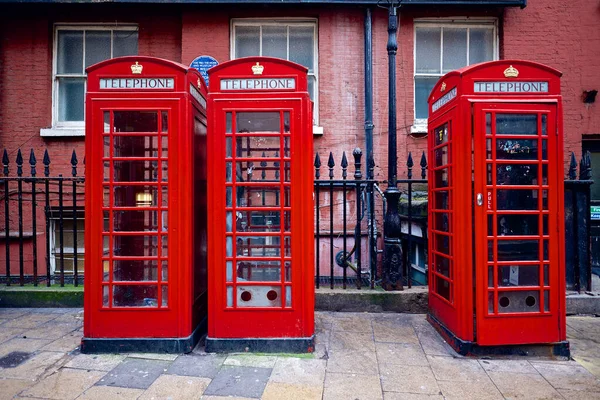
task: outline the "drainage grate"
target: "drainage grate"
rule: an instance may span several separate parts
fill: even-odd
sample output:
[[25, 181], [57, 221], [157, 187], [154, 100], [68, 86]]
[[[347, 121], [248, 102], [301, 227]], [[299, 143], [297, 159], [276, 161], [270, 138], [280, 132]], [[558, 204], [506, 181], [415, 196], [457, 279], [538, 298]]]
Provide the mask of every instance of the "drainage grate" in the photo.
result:
[[0, 358], [0, 368], [14, 368], [18, 366], [25, 361], [31, 357], [32, 353], [16, 351], [10, 353], [4, 357]]

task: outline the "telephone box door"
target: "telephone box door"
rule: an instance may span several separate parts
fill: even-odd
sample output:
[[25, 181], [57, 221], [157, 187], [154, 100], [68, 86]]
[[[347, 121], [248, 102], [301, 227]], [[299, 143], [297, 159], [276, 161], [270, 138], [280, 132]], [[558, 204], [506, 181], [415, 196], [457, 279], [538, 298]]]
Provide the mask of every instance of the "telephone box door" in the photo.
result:
[[214, 281], [216, 289], [209, 301], [217, 302], [209, 319], [220, 323], [209, 323], [209, 336], [222, 338], [302, 336], [306, 334], [303, 315], [303, 282], [313, 283], [301, 275], [307, 270], [301, 264], [313, 261], [305, 259], [301, 232], [304, 205], [295, 190], [301, 190], [302, 175], [301, 160], [294, 156], [301, 153], [301, 123], [306, 120], [300, 99], [266, 100], [215, 100], [212, 115], [215, 120], [215, 134], [208, 140], [217, 142], [213, 144], [214, 185], [210, 186], [214, 206], [209, 212], [213, 232], [221, 231], [215, 235], [210, 250], [215, 252]]
[[559, 292], [559, 268], [563, 254], [561, 244], [564, 240], [558, 218], [563, 218], [562, 208], [562, 155], [557, 132], [557, 107], [555, 103], [532, 105], [501, 103], [479, 103], [474, 105], [474, 146], [476, 269], [476, 288], [477, 342], [482, 345], [558, 342], [564, 333], [559, 332], [559, 310], [564, 307], [560, 299], [565, 294]]

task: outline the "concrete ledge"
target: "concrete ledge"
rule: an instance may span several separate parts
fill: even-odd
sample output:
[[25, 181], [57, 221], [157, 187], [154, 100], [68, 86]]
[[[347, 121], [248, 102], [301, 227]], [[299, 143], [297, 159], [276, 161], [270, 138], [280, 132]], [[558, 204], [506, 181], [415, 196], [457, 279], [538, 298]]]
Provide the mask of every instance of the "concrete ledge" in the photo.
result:
[[567, 315], [582, 314], [587, 314], [600, 315], [600, 293], [596, 292], [588, 292], [583, 294], [567, 294], [566, 301]]
[[421, 286], [401, 291], [386, 292], [379, 288], [372, 290], [368, 288], [359, 290], [355, 289], [335, 289], [321, 288], [316, 290], [315, 301], [315, 310], [320, 311], [366, 312], [386, 312], [409, 313], [427, 313], [428, 305], [428, 287]]
[[21, 286], [0, 287], [0, 307], [31, 308], [83, 308], [83, 285], [76, 287], [71, 286], [65, 287], [53, 286], [48, 288], [44, 286], [32, 287], [34, 286], [19, 287]]

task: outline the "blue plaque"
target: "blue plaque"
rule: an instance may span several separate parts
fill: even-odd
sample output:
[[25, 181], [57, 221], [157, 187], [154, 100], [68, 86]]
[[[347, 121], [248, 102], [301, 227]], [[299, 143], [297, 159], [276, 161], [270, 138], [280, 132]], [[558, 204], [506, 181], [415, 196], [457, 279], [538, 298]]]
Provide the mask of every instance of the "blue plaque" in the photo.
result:
[[210, 56], [204, 56], [204, 55], [196, 58], [191, 62], [190, 67], [196, 69], [202, 76], [207, 86], [208, 86], [209, 82], [209, 77], [206, 71], [214, 66], [218, 65], [218, 61], [214, 58]]

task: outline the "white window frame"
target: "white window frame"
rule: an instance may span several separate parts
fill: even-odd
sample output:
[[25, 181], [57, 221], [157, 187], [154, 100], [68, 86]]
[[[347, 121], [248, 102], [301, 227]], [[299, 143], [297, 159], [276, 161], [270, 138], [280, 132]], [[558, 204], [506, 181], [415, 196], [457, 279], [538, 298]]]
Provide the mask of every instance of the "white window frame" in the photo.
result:
[[[493, 56], [492, 60], [499, 60], [499, 54], [498, 18], [486, 18], [452, 17], [454, 18], [414, 19], [413, 36], [413, 107], [414, 123], [411, 129], [411, 133], [427, 134], [427, 118], [416, 118], [416, 91], [415, 78], [419, 76], [426, 77], [441, 77], [446, 74], [421, 73], [417, 73], [417, 57], [416, 53], [417, 47], [417, 29], [425, 27], [436, 28], [441, 28], [440, 63], [440, 71], [443, 71], [443, 28], [492, 28], [493, 32]], [[468, 61], [470, 47], [469, 38], [469, 34], [467, 34], [467, 59]]]
[[[84, 78], [84, 91], [87, 87], [87, 77], [85, 73], [85, 39], [83, 42], [83, 72], [80, 74], [57, 74], [58, 46], [58, 34], [61, 30], [94, 31], [139, 31], [138, 24], [120, 24], [116, 27], [115, 24], [78, 24], [58, 23], [54, 25], [53, 34], [52, 76], [52, 127], [48, 129], [43, 128], [39, 131], [41, 136], [85, 136], [85, 114], [83, 121], [59, 121], [58, 114], [58, 79], [63, 77]], [[111, 34], [110, 58], [113, 58], [113, 35]], [[84, 114], [85, 112], [85, 96], [84, 98]]]
[[[235, 28], [240, 25], [247, 26], [257, 26], [261, 27], [260, 34], [262, 37], [262, 26], [268, 25], [271, 26], [277, 26], [290, 25], [311, 27], [314, 29], [313, 60], [314, 64], [313, 68], [313, 72], [309, 72], [307, 76], [313, 76], [315, 81], [314, 94], [313, 103], [314, 101], [313, 118], [313, 134], [323, 134], [323, 128], [319, 126], [319, 84], [318, 35], [319, 29], [318, 24], [318, 20], [313, 18], [291, 18], [235, 18], [230, 20], [230, 59], [235, 59], [236, 50], [235, 45]], [[289, 29], [288, 34], [287, 57], [289, 60]], [[262, 39], [260, 42], [260, 53], [262, 56]]]
[[[55, 249], [59, 244], [59, 232], [60, 217], [57, 209], [53, 209], [50, 213], [48, 220], [49, 226], [49, 233], [50, 259], [49, 259], [51, 274], [54, 275], [60, 273], [60, 252]], [[74, 251], [73, 242], [68, 246], [63, 245], [63, 249], [65, 256], [65, 260], [72, 260], [73, 267], [69, 269], [65, 264], [65, 276], [74, 275]], [[85, 252], [84, 239], [80, 240], [78, 236], [77, 246], [78, 262], [85, 259]], [[73, 222], [73, 214], [72, 210], [63, 210], [63, 221]], [[84, 210], [77, 210], [77, 222], [84, 221]], [[84, 275], [84, 267], [77, 270], [80, 277]], [[72, 233], [72, 228], [68, 229], [63, 229], [63, 235], [66, 233]], [[77, 229], [77, 233], [84, 233], [84, 230]]]

